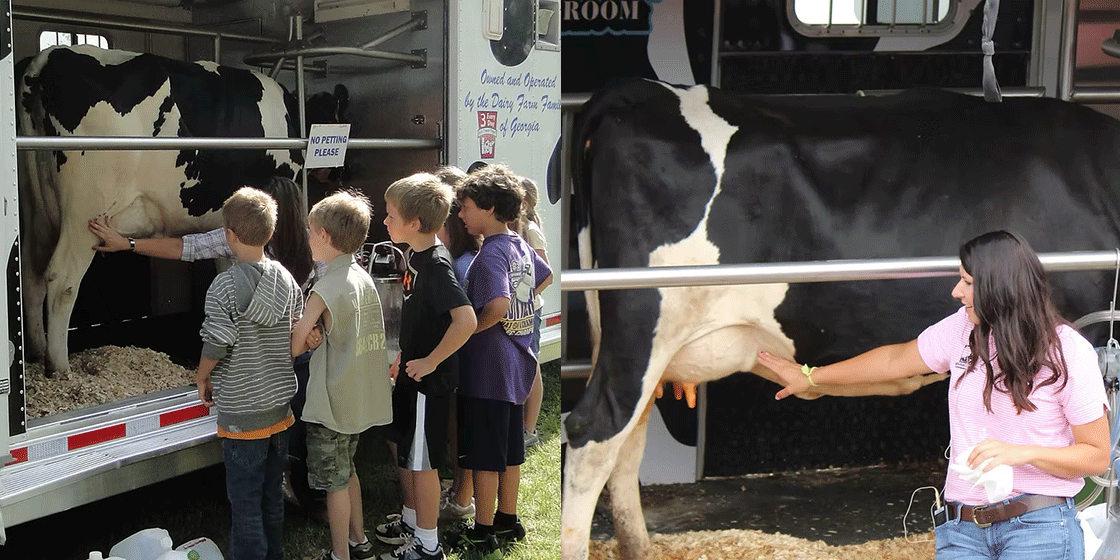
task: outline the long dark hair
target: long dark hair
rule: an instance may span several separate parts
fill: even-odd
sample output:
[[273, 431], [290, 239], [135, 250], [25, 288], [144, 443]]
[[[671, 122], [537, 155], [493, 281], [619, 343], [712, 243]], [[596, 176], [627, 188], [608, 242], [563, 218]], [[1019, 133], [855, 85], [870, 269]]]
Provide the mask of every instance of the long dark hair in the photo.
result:
[[278, 212], [275, 231], [268, 244], [271, 256], [281, 263], [293, 276], [297, 283], [303, 285], [312, 271], [314, 265], [309, 244], [307, 213], [300, 195], [300, 188], [292, 180], [274, 175], [262, 189], [276, 199]]
[[[1064, 387], [1069, 377], [1057, 330], [1060, 325], [1068, 324], [1060, 315], [1051, 300], [1051, 290], [1044, 269], [1036, 254], [1024, 238], [1016, 233], [995, 230], [975, 238], [960, 247], [960, 259], [965, 272], [972, 276], [974, 311], [979, 320], [970, 336], [971, 352], [967, 372], [980, 361], [984, 364], [987, 378], [984, 394], [984, 406], [991, 412], [991, 395], [993, 388], [1009, 394], [1013, 399], [1017, 412], [1037, 410], [1028, 397], [1034, 389], [1057, 383]], [[996, 352], [995, 358], [1001, 372], [994, 374], [989, 353], [989, 336], [994, 337]], [[1037, 383], [1035, 377], [1044, 366], [1054, 371], [1051, 376]]]
[[478, 236], [471, 235], [462, 219], [458, 214], [461, 204], [457, 201], [453, 201], [448, 218], [445, 223], [448, 239], [448, 250], [453, 258], [458, 258], [466, 252], [477, 253], [481, 246], [481, 242]]

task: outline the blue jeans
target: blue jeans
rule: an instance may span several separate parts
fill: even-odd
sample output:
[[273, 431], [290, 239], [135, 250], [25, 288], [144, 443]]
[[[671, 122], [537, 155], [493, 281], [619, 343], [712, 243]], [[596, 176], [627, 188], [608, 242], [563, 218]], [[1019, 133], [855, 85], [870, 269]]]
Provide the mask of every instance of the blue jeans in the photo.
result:
[[229, 548], [231, 560], [284, 560], [283, 541], [284, 501], [281, 486], [287, 460], [288, 434], [286, 430], [265, 439], [253, 440], [240, 440], [223, 438], [223, 453], [226, 475], [227, 495], [231, 505], [232, 523]]
[[1076, 513], [1073, 499], [1067, 499], [1066, 503], [1041, 509], [981, 528], [973, 522], [954, 518], [935, 528], [937, 560], [979, 559], [1006, 560], [1084, 560], [1084, 535]]

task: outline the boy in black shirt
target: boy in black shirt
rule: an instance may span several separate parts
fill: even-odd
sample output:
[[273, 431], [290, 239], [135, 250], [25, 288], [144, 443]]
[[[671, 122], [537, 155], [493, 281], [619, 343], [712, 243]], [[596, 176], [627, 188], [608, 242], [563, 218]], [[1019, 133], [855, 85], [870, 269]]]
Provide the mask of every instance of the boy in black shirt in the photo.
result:
[[381, 555], [384, 560], [421, 560], [445, 558], [436, 530], [439, 512], [440, 488], [438, 469], [444, 465], [450, 404], [459, 376], [456, 352], [476, 329], [475, 311], [456, 279], [453, 262], [447, 249], [437, 242], [436, 234], [448, 216], [453, 194], [452, 189], [431, 173], [418, 173], [393, 183], [385, 192], [387, 215], [384, 223], [393, 242], [408, 244], [399, 356], [390, 373], [397, 381], [393, 394], [393, 431], [397, 437], [397, 459], [405, 501], [401, 518], [377, 529], [376, 534], [382, 541], [401, 544], [400, 549]]

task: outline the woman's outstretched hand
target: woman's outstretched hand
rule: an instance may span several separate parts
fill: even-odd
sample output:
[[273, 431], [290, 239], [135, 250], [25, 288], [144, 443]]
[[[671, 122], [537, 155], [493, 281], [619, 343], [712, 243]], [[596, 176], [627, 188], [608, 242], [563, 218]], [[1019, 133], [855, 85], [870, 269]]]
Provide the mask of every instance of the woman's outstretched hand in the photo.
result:
[[802, 372], [802, 366], [793, 362], [761, 350], [758, 354], [758, 360], [761, 365], [771, 370], [781, 378], [785, 387], [776, 394], [775, 399], [780, 400], [804, 392], [810, 388], [809, 379]]
[[88, 227], [91, 232], [100, 239], [101, 243], [97, 245], [92, 246], [92, 249], [99, 252], [113, 252], [127, 250], [131, 247], [128, 240], [109, 225], [107, 216], [103, 214], [88, 220]]

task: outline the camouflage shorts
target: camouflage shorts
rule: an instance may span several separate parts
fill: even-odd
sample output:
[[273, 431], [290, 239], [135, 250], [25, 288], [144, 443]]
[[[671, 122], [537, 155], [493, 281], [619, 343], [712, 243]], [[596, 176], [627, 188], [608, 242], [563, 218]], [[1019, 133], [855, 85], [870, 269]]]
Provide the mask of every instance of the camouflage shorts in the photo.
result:
[[306, 431], [308, 482], [310, 487], [317, 490], [332, 491], [344, 488], [352, 475], [356, 473], [354, 458], [360, 434], [341, 434], [316, 423], [307, 423]]

